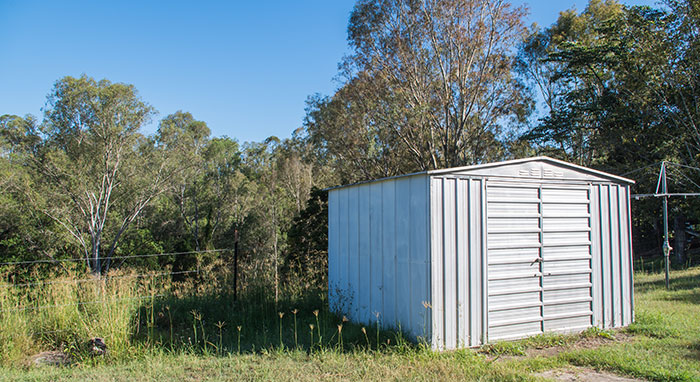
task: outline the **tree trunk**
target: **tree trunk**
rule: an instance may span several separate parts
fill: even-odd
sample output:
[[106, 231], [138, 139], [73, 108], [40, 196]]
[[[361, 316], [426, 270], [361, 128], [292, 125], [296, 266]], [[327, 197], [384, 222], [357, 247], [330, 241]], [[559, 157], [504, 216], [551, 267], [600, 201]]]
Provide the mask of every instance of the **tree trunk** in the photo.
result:
[[234, 267], [233, 274], [233, 296], [234, 302], [237, 301], [238, 291], [238, 256], [239, 236], [238, 229], [234, 229], [234, 254], [233, 269]]
[[196, 182], [193, 186], [193, 191], [194, 213], [194, 233], [195, 249], [198, 253], [200, 251], [199, 234], [199, 225], [198, 227], [199, 215], [197, 195]]
[[685, 230], [686, 218], [682, 213], [675, 216], [674, 221], [674, 252], [677, 262], [681, 264], [685, 263], [685, 253], [684, 249], [686, 241], [686, 235]]

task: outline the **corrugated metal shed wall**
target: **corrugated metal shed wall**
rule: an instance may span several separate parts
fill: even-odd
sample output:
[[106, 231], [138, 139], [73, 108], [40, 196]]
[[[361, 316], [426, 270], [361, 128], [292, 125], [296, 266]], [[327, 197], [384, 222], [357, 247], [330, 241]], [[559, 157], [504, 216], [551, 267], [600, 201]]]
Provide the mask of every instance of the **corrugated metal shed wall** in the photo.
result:
[[592, 189], [591, 215], [592, 219], [592, 236], [594, 260], [593, 264], [594, 321], [597, 326], [604, 328], [622, 327], [631, 324], [634, 319], [633, 278], [631, 236], [630, 202], [629, 187], [625, 185], [609, 184], [593, 184]]
[[432, 342], [435, 349], [450, 349], [506, 339], [513, 339], [551, 331], [564, 332], [579, 331], [594, 325], [604, 328], [625, 326], [631, 323], [633, 309], [629, 204], [629, 186], [614, 184], [595, 184], [579, 181], [542, 181], [472, 177], [444, 175], [431, 177], [431, 265]]
[[432, 326], [432, 346], [437, 349], [453, 349], [459, 347], [477, 346], [481, 343], [483, 303], [483, 250], [484, 234], [482, 226], [484, 198], [482, 198], [484, 182], [480, 179], [445, 177], [431, 177], [431, 219], [432, 271], [431, 300], [433, 321]]
[[430, 302], [429, 290], [430, 274], [428, 175], [416, 175], [331, 190], [329, 194], [329, 301], [331, 309], [347, 315], [352, 321], [364, 323], [375, 323], [378, 313], [381, 324], [386, 327], [400, 327], [415, 338], [427, 335], [430, 329], [430, 317], [422, 302]]

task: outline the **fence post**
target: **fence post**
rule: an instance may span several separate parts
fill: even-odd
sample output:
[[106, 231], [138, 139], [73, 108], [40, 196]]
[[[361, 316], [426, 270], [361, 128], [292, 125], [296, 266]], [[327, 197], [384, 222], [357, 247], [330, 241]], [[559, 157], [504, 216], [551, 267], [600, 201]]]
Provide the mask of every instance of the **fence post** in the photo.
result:
[[238, 268], [238, 252], [239, 234], [237, 228], [234, 231], [234, 265], [233, 286], [233, 290], [234, 294], [233, 295], [234, 302], [237, 301], [237, 290]]

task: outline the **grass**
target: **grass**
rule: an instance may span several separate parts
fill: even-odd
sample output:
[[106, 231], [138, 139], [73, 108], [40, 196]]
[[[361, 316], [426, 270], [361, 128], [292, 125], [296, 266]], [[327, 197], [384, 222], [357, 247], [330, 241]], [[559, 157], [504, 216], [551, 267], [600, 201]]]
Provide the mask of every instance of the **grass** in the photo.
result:
[[[583, 367], [654, 381], [700, 381], [700, 267], [672, 272], [672, 289], [666, 292], [662, 274], [636, 274], [636, 322], [628, 328], [612, 332], [592, 329], [578, 335], [547, 334], [513, 342], [502, 342], [476, 349], [436, 353], [424, 346], [408, 343], [400, 333], [387, 332], [368, 326], [353, 325], [328, 312], [322, 292], [310, 292], [303, 298], [294, 298], [276, 303], [266, 298], [264, 291], [249, 293], [235, 305], [225, 292], [208, 291], [195, 297], [172, 296], [131, 308], [130, 324], [139, 329], [125, 338], [126, 343], [115, 348], [108, 359], [96, 360], [84, 356], [70, 367], [26, 368], [19, 360], [26, 356], [25, 351], [46, 350], [57, 344], [49, 339], [29, 337], [35, 345], [25, 347], [9, 342], [2, 342], [5, 356], [0, 373], [0, 380], [76, 380], [151, 381], [168, 379], [193, 381], [208, 380], [291, 380], [297, 381], [334, 380], [425, 380], [516, 381], [542, 380], [533, 373], [556, 368]], [[21, 323], [14, 317], [20, 330], [30, 330], [33, 323]], [[0, 329], [0, 341], [7, 341], [7, 330]], [[556, 352], [537, 352], [532, 349], [557, 349]], [[595, 343], [593, 347], [580, 344]]]
[[700, 267], [694, 267], [687, 270], [673, 271], [670, 290], [665, 290], [663, 274], [644, 274], [636, 275], [636, 322], [625, 331], [633, 336], [632, 341], [604, 346], [597, 349], [583, 349], [569, 352], [560, 356], [570, 364], [588, 366], [655, 381], [700, 381]]

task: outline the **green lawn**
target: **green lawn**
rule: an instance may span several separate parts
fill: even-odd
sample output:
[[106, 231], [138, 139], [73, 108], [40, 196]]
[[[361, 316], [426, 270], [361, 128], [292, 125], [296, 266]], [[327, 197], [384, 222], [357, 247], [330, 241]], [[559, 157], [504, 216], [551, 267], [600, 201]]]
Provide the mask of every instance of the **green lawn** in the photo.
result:
[[700, 381], [700, 266], [687, 270], [674, 272], [671, 291], [664, 290], [662, 274], [636, 274], [636, 323], [624, 330], [610, 333], [591, 330], [580, 336], [547, 335], [521, 341], [493, 345], [483, 349], [435, 353], [416, 346], [391, 346], [379, 351], [357, 349], [343, 352], [335, 350], [295, 351], [266, 350], [241, 355], [233, 354], [224, 356], [195, 354], [180, 350], [173, 352], [151, 348], [126, 360], [101, 362], [95, 365], [87, 363], [62, 368], [52, 367], [25, 369], [17, 367], [0, 369], [0, 379], [36, 381], [57, 380], [153, 381], [158, 380], [286, 380], [291, 381], [322, 380], [449, 380], [514, 381], [545, 380], [534, 375], [544, 370], [577, 367], [583, 367], [654, 381]]

